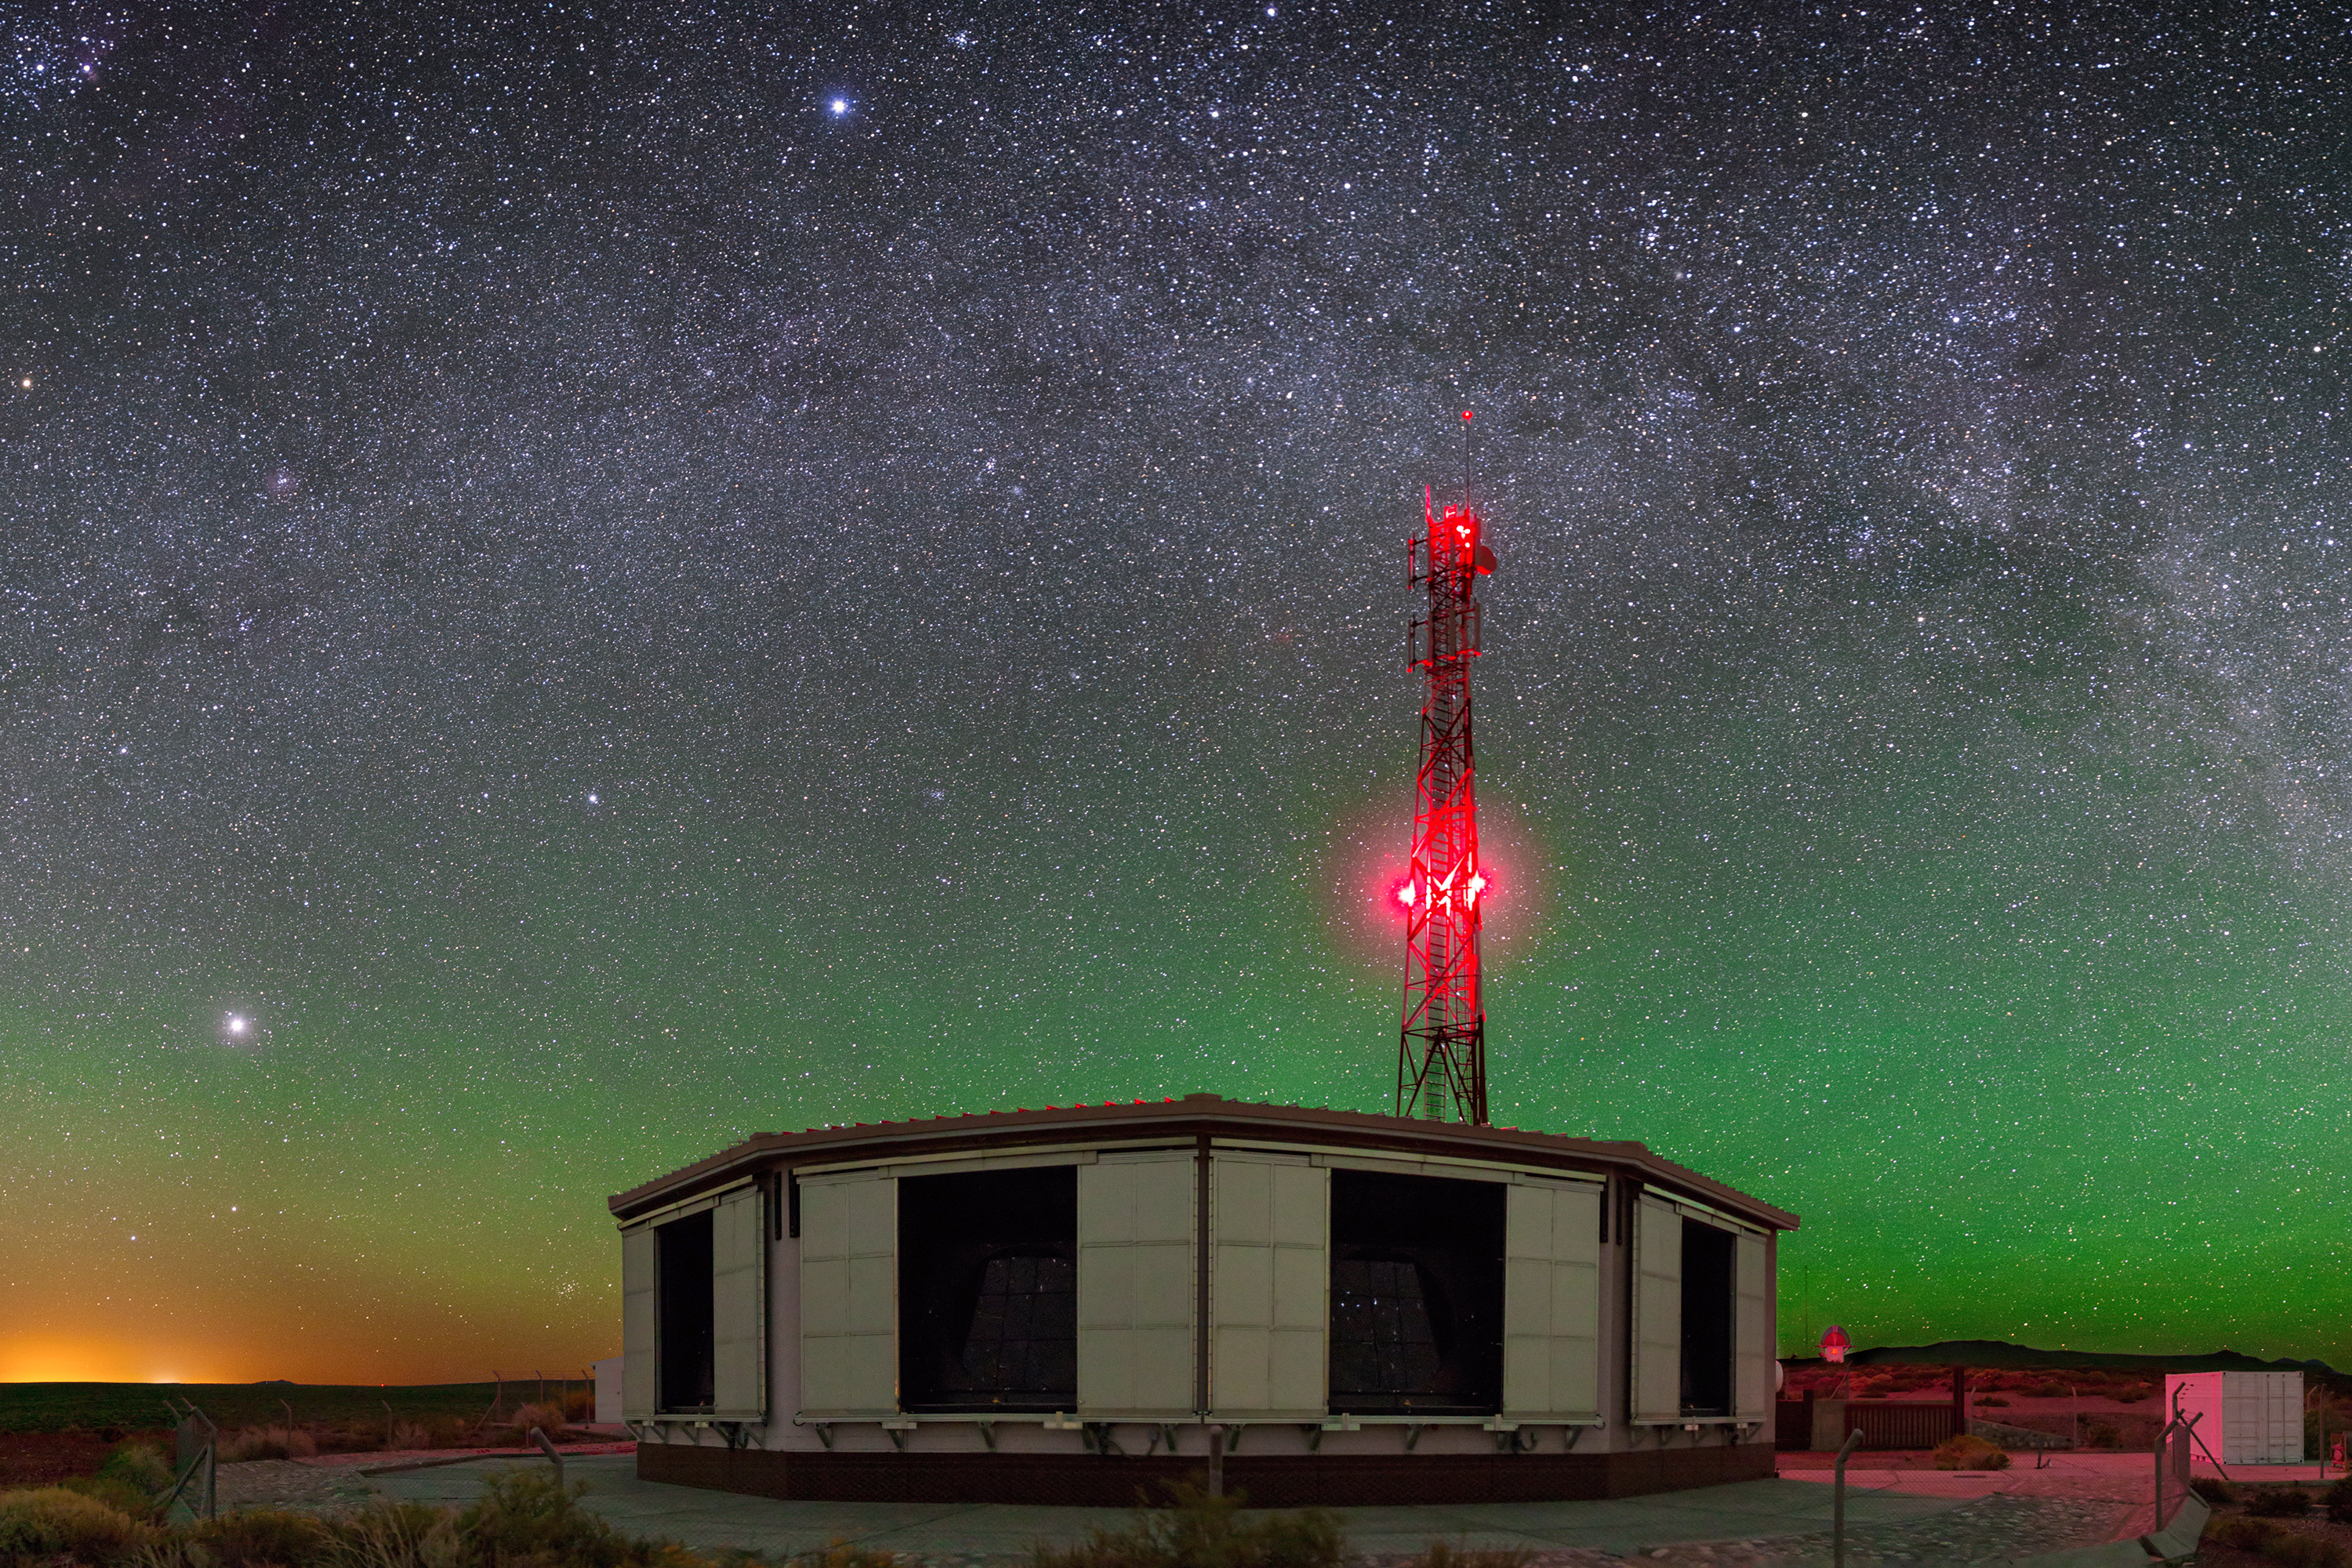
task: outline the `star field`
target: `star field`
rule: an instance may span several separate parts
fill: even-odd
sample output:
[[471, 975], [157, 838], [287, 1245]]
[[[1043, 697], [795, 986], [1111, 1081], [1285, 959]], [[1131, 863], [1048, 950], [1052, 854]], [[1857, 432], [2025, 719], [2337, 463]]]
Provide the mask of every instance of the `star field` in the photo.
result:
[[14, 1245], [0, 1256], [0, 1377], [449, 1379], [612, 1353], [618, 1262], [602, 1199], [757, 1130], [1196, 1090], [1377, 1110], [1389, 1099], [1402, 938], [1372, 906], [1405, 845], [1414, 734], [1402, 554], [1426, 485], [1459, 493], [1458, 409], [1477, 409], [1474, 489], [1498, 553], [1475, 691], [1495, 893], [1487, 1001], [1496, 1120], [1645, 1142], [1806, 1218], [1783, 1248], [1783, 1342], [1982, 1337], [2084, 1347], [2352, 1356], [2341, 1321], [2352, 812], [2352, 482], [2343, 430], [2352, 223], [2339, 173], [2346, 39], [2327, 12], [2034, 7], [620, 5], [511, 7], [50, 5], [0, 21], [0, 1142]]

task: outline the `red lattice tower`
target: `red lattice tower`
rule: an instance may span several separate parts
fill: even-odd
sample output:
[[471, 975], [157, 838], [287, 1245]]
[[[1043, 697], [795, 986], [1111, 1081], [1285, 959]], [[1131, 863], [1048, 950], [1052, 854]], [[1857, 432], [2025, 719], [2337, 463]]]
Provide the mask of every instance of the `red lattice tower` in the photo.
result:
[[1479, 861], [1469, 672], [1480, 651], [1481, 605], [1475, 596], [1476, 581], [1495, 570], [1495, 555], [1482, 540], [1482, 521], [1468, 503], [1466, 475], [1465, 502], [1438, 515], [1425, 492], [1425, 536], [1408, 542], [1409, 583], [1428, 588], [1428, 614], [1412, 624], [1408, 667], [1424, 678], [1412, 853], [1407, 879], [1395, 895], [1407, 908], [1408, 952], [1397, 1083], [1397, 1114], [1483, 1124], [1488, 1121], [1479, 951], [1480, 903], [1487, 883]]

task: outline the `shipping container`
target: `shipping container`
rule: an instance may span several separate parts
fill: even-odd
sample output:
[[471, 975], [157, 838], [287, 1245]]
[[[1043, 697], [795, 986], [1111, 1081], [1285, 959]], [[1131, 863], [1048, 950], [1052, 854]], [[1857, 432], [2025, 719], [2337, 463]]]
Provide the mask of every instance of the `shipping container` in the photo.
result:
[[2296, 1371], [2233, 1371], [2166, 1375], [2167, 1409], [2184, 1418], [2196, 1417], [2194, 1452], [2198, 1459], [2216, 1460], [2225, 1466], [2304, 1463], [2304, 1373]]

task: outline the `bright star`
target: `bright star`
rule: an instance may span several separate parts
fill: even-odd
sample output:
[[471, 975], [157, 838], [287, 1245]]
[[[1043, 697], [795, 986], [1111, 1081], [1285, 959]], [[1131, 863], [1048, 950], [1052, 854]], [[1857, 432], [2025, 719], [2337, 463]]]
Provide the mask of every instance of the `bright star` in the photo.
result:
[[247, 1020], [239, 1016], [231, 1015], [227, 1021], [227, 1029], [232, 1035], [243, 1034], [247, 1026]]
[[849, 106], [846, 100], [837, 98], [832, 100], [831, 108], [834, 114], [838, 115], [845, 114]]

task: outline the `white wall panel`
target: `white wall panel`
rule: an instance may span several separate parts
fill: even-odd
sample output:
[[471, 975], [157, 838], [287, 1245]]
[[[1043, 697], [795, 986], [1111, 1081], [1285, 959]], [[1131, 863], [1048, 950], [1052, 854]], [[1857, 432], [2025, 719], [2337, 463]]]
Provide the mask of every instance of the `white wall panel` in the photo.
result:
[[1213, 1155], [1211, 1219], [1211, 1409], [1220, 1416], [1254, 1419], [1320, 1417], [1328, 1413], [1329, 1173], [1297, 1156], [1217, 1152]]
[[714, 1418], [759, 1421], [766, 1415], [765, 1200], [762, 1188], [751, 1185], [726, 1194], [713, 1212]]
[[622, 1233], [623, 1414], [625, 1420], [648, 1418], [656, 1413], [659, 1307], [656, 1243], [654, 1228], [648, 1225]]
[[1636, 1422], [1678, 1421], [1681, 1411], [1681, 1344], [1682, 1215], [1669, 1203], [1645, 1194], [1636, 1205], [1633, 1243], [1633, 1321], [1632, 1337], [1631, 1416]]
[[1735, 1235], [1734, 1414], [1744, 1419], [1761, 1421], [1773, 1415], [1776, 1339], [1775, 1298], [1770, 1245], [1765, 1237], [1743, 1231]]
[[1503, 1414], [1517, 1420], [1598, 1418], [1601, 1189], [1589, 1184], [1562, 1184], [1522, 1178], [1507, 1190]]
[[898, 1406], [896, 1279], [897, 1183], [870, 1172], [803, 1180], [801, 1186], [801, 1414], [813, 1417], [895, 1415]]
[[1195, 1409], [1197, 1164], [1191, 1151], [1162, 1151], [1133, 1155], [1111, 1155], [1077, 1172], [1077, 1384], [1079, 1410], [1091, 1416], [1131, 1418], [1188, 1415]]

